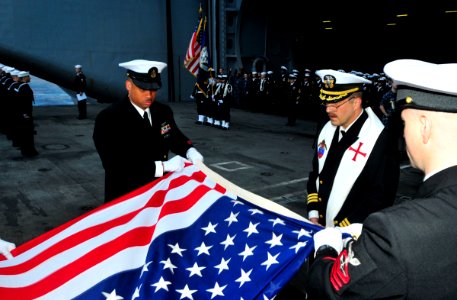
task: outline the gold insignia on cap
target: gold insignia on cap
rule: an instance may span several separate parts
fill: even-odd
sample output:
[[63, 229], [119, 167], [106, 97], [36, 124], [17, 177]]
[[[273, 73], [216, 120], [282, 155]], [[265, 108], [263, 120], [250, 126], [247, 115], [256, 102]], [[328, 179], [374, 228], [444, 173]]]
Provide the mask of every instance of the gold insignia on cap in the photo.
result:
[[407, 104], [411, 104], [413, 101], [412, 97], [408, 96], [405, 98], [405, 103]]
[[325, 75], [323, 81], [325, 88], [330, 89], [334, 88], [335, 83], [336, 79], [333, 75]]
[[327, 91], [323, 89], [320, 90], [320, 93], [319, 98], [324, 101], [335, 101], [344, 99], [350, 95], [352, 93], [356, 92], [360, 90], [361, 89], [357, 87], [355, 88], [354, 88], [342, 91]]
[[149, 73], [148, 71], [150, 77], [154, 79], [155, 78], [157, 77], [157, 73], [158, 69], [156, 67], [152, 67], [149, 71]]

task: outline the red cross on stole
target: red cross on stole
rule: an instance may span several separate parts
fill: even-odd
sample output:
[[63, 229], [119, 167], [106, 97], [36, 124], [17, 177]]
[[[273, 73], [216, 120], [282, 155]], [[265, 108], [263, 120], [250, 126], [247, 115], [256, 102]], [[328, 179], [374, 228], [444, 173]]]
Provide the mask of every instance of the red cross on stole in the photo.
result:
[[351, 150], [355, 152], [354, 157], [351, 159], [354, 161], [356, 161], [356, 158], [358, 154], [360, 154], [364, 157], [366, 157], [367, 153], [360, 152], [362, 151], [360, 150], [363, 144], [362, 142], [359, 142], [359, 145], [357, 149], [355, 149], [351, 146], [350, 148], [349, 146], [349, 150]]

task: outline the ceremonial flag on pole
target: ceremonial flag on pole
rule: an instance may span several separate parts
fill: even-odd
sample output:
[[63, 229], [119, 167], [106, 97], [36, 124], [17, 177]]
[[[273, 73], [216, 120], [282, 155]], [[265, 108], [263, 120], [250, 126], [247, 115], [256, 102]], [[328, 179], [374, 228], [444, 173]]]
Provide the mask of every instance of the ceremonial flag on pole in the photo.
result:
[[187, 164], [183, 171], [171, 173], [124, 196], [104, 205], [18, 247], [12, 253], [15, 258], [0, 261], [0, 299], [50, 299], [54, 300], [77, 299], [130, 299], [272, 299], [291, 278], [313, 250], [313, 234], [320, 229], [284, 207], [266, 199], [235, 186], [203, 165]]
[[185, 58], [184, 63], [185, 68], [189, 70], [193, 76], [197, 77], [199, 71], [200, 65], [200, 59], [203, 47], [206, 47], [206, 18], [207, 17], [203, 18], [202, 13], [202, 8], [200, 5], [199, 12], [199, 20], [195, 29], [191, 37], [188, 48]]

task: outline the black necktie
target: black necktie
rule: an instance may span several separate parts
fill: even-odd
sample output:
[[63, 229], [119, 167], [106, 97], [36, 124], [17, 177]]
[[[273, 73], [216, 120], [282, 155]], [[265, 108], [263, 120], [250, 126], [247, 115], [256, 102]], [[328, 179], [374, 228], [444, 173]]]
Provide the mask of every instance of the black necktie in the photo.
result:
[[148, 117], [148, 113], [145, 111], [143, 115], [144, 122], [146, 123], [148, 127], [151, 127], [151, 124]]
[[343, 140], [341, 139], [344, 138], [344, 136], [346, 132], [347, 131], [341, 130], [340, 129], [341, 134], [341, 138], [340, 137], [339, 141]]

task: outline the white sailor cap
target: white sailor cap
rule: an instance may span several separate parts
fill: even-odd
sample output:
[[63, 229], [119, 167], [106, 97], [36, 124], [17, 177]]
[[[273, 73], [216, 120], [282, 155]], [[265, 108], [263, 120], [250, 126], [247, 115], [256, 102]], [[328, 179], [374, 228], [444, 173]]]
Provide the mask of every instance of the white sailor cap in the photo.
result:
[[28, 71], [20, 71], [18, 75], [19, 79], [20, 78], [26, 77], [31, 75], [30, 74]]
[[342, 72], [330, 69], [324, 69], [316, 71], [316, 75], [318, 75], [322, 81], [323, 85], [320, 91], [320, 99], [328, 103], [335, 103], [340, 101], [348, 97], [353, 93], [363, 91], [363, 86], [366, 84], [371, 84], [371, 81], [359, 76], [349, 73]]
[[6, 69], [4, 69], [5, 73], [10, 73], [16, 69], [13, 67], [6, 67]]
[[282, 70], [286, 70], [287, 71], [288, 70], [287, 67], [286, 68], [283, 64], [281, 67]]
[[83, 67], [79, 64], [78, 64], [73, 67], [76, 69], [80, 69]]
[[457, 86], [454, 81], [457, 75], [457, 63], [441, 64], [436, 64], [413, 59], [401, 59], [387, 63], [384, 68], [384, 73], [394, 81], [397, 85], [397, 104], [402, 108], [412, 108], [426, 110], [439, 111], [457, 113]]
[[11, 71], [10, 75], [13, 76], [18, 76], [20, 72], [19, 70], [14, 70], [12, 71]]
[[262, 74], [260, 75], [266, 75], [268, 74], [264, 71], [260, 73]]
[[269, 70], [268, 72], [267, 70], [267, 74], [271, 75], [272, 73], [273, 75], [273, 71]]
[[134, 60], [122, 63], [119, 63], [119, 66], [127, 70], [127, 76], [132, 79], [133, 83], [140, 88], [144, 90], [157, 90], [161, 88], [162, 84], [160, 74], [165, 67], [167, 67], [166, 63], [141, 59]]

